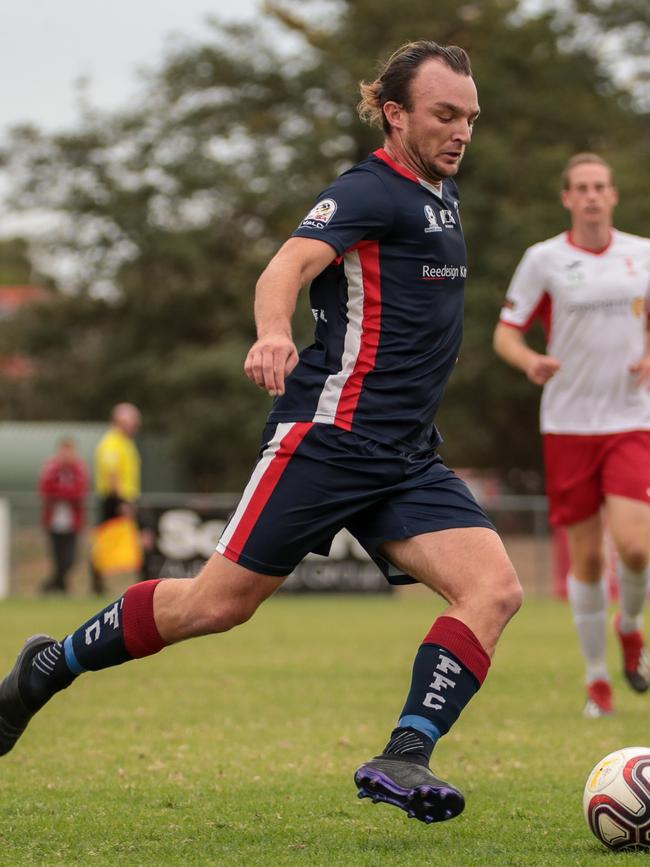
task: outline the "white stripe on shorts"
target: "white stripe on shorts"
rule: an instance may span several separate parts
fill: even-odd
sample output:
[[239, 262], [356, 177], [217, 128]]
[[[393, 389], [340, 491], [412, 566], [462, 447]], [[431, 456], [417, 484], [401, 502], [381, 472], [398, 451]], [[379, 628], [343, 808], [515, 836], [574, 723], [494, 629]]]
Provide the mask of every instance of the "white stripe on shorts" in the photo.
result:
[[217, 553], [224, 553], [237, 529], [240, 522], [256, 492], [261, 480], [276, 456], [283, 438], [289, 433], [296, 423], [279, 423], [253, 472], [235, 512], [222, 534], [216, 548]]

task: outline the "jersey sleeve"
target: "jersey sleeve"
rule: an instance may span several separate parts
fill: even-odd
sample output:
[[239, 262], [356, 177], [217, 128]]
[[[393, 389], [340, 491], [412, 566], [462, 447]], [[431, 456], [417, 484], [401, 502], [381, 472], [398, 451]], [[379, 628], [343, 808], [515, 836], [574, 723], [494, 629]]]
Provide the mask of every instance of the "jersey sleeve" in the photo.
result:
[[534, 321], [543, 301], [547, 290], [545, 270], [543, 266], [543, 257], [539, 246], [534, 246], [527, 250], [515, 271], [506, 294], [506, 299], [500, 314], [500, 321], [524, 331], [528, 330]]
[[395, 207], [383, 182], [372, 171], [358, 170], [343, 174], [321, 194], [315, 204], [291, 236], [313, 238], [328, 243], [339, 256], [362, 240], [376, 240], [391, 229], [394, 219]]

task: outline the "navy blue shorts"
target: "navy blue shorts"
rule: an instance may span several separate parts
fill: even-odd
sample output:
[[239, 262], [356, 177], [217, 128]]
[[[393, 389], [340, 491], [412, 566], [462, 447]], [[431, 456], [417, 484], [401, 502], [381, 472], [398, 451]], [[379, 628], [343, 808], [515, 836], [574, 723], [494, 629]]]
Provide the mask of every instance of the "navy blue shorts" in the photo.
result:
[[344, 527], [351, 532], [372, 558], [392, 584], [414, 583], [414, 579], [403, 574], [377, 552], [385, 541], [403, 539], [429, 532], [453, 528], [479, 527], [494, 528], [464, 482], [445, 466], [435, 451], [407, 453], [329, 424], [293, 422], [267, 425], [259, 459], [239, 504], [220, 538], [217, 551], [233, 561], [256, 572], [279, 577], [289, 575], [308, 552], [327, 555], [334, 536]]

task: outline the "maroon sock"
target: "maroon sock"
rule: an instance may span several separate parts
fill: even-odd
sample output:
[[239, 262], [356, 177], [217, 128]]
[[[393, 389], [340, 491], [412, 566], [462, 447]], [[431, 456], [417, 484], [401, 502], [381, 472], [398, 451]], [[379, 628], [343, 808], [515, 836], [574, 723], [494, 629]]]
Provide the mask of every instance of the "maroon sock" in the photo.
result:
[[131, 658], [139, 658], [154, 654], [167, 645], [160, 635], [154, 619], [153, 600], [155, 590], [161, 579], [153, 579], [133, 585], [125, 592], [122, 613], [124, 645]]

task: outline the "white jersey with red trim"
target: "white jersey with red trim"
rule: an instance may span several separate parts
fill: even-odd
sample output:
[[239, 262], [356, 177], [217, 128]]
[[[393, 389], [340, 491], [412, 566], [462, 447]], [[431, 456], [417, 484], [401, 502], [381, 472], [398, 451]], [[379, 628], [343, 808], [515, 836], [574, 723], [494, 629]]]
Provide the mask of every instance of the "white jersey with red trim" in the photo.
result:
[[561, 361], [561, 368], [544, 387], [541, 405], [541, 430], [546, 433], [598, 434], [650, 428], [650, 393], [644, 386], [638, 387], [630, 368], [646, 353], [646, 333], [650, 284], [650, 240], [612, 229], [609, 246], [598, 253], [574, 245], [570, 233], [563, 233], [529, 248], [514, 273], [500, 318], [503, 323], [526, 331], [537, 317], [541, 319], [547, 331], [547, 352]]

